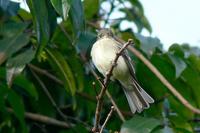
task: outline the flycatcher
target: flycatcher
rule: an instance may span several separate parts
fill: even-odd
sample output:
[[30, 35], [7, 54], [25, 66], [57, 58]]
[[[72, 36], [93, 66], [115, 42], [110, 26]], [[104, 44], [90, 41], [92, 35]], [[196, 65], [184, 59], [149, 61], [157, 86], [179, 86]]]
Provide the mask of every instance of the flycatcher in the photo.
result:
[[[114, 79], [119, 81], [123, 87], [124, 92], [128, 101], [132, 113], [139, 112], [139, 113], [145, 109], [149, 108], [149, 104], [154, 102], [153, 98], [143, 90], [141, 86], [138, 83], [135, 76], [135, 72], [130, 58], [127, 51], [125, 49], [118, 59], [117, 64], [113, 69], [112, 78], [110, 79]], [[92, 61], [100, 73], [101, 73], [105, 76], [111, 67], [114, 60], [116, 56], [116, 53], [119, 51], [122, 46], [122, 44], [116, 40], [111, 30], [107, 29], [103, 29], [99, 31], [97, 40], [93, 45], [91, 52]]]

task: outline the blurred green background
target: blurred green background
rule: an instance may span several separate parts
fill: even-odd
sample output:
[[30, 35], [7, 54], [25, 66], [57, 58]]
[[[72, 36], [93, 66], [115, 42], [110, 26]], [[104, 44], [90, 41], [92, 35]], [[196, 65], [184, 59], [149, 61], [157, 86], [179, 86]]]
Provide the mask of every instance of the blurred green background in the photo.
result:
[[[89, 132], [94, 124], [96, 104], [96, 91], [100, 92], [100, 86], [96, 79], [90, 71], [90, 50], [92, 45], [96, 40], [97, 28], [110, 27], [116, 35], [126, 41], [131, 37], [135, 43], [134, 47], [138, 49], [168, 80], [193, 106], [200, 108], [200, 49], [197, 47], [192, 47], [188, 44], [172, 44], [168, 50], [163, 50], [163, 45], [159, 39], [141, 35], [141, 30], [146, 29], [150, 34], [152, 31], [151, 25], [145, 15], [143, 5], [137, 0], [110, 0], [106, 2], [111, 7], [110, 10], [104, 10], [103, 6], [104, 0], [26, 0], [27, 4], [30, 10], [30, 12], [20, 8], [19, 3], [14, 2], [7, 0], [0, 0], [0, 133], [85, 133]], [[155, 103], [151, 105], [150, 109], [146, 110], [140, 114], [132, 115], [127, 102], [120, 85], [116, 82], [111, 82], [108, 89], [127, 121], [123, 123], [115, 111], [108, 122], [104, 131], [106, 133], [114, 133], [118, 132], [125, 133], [187, 133], [200, 132], [200, 117], [183, 106], [159, 80], [143, 63], [130, 53], [135, 65], [136, 73], [138, 80], [143, 88], [155, 99]], [[103, 123], [112, 105], [109, 99], [105, 95], [103, 110], [101, 113], [101, 124]], [[135, 32], [131, 29], [120, 30], [120, 25], [124, 20], [135, 23], [138, 32]], [[108, 18], [114, 11], [119, 11], [127, 14], [123, 17], [116, 16], [115, 20]], [[131, 6], [125, 6], [127, 2]], [[102, 76], [96, 71], [101, 78]]]

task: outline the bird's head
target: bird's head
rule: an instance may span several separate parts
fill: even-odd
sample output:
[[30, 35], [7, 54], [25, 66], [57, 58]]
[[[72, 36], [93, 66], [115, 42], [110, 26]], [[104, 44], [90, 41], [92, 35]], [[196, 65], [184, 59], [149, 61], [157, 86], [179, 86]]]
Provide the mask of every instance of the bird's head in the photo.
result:
[[101, 29], [98, 34], [98, 39], [99, 39], [103, 37], [113, 37], [113, 32], [109, 29]]

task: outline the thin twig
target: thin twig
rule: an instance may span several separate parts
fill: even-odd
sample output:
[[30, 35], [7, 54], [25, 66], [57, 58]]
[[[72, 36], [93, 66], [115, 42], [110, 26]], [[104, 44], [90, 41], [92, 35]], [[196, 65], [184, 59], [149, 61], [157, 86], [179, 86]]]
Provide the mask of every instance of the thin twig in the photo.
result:
[[112, 76], [112, 72], [114, 68], [117, 64], [117, 61], [120, 56], [124, 50], [125, 50], [128, 45], [132, 44], [132, 40], [130, 38], [127, 43], [125, 43], [121, 49], [116, 53], [116, 55], [115, 59], [114, 59], [112, 64], [109, 70], [106, 74], [105, 78], [104, 79], [103, 86], [102, 86], [100, 94], [99, 93], [98, 98], [97, 105], [95, 115], [95, 124], [92, 130], [94, 132], [98, 132], [99, 130], [100, 117], [100, 113], [102, 109], [103, 101], [103, 97], [106, 91], [109, 81], [110, 77]]
[[[123, 122], [125, 122], [125, 116], [124, 118], [123, 114], [118, 107], [111, 95], [108, 90], [106, 90], [106, 94], [109, 99], [110, 100], [112, 104], [115, 108], [119, 117], [122, 121]], [[91, 67], [92, 66], [88, 66], [90, 67], [90, 70], [93, 75], [97, 80], [101, 86], [104, 86], [103, 82], [100, 80], [100, 78], [96, 73]]]
[[99, 133], [102, 133], [104, 128], [105, 128], [106, 125], [108, 121], [112, 115], [113, 111], [115, 110], [114, 106], [111, 106], [111, 109], [106, 118], [103, 124]]
[[167, 80], [158, 70], [155, 66], [150, 63], [150, 61], [149, 61], [137, 50], [133, 47], [131, 46], [129, 46], [128, 49], [143, 62], [157, 77], [172, 93], [183, 105], [194, 113], [199, 114], [200, 114], [200, 109], [196, 108], [189, 103], [175, 88], [175, 87], [172, 86]]
[[[51, 125], [58, 126], [64, 128], [70, 128], [74, 126], [71, 122], [71, 124], [69, 124], [64, 121], [60, 121], [53, 118], [51, 118], [43, 115], [27, 112], [24, 113], [24, 114], [27, 119], [30, 119], [35, 121], [40, 122]], [[9, 108], [7, 108], [8, 112], [13, 113], [14, 113], [13, 109]]]
[[[46, 70], [38, 67], [32, 64], [28, 64], [28, 67], [35, 71], [36, 72], [45, 76], [49, 78], [57, 83], [61, 85], [64, 85], [63, 81], [57, 78], [57, 77], [50, 73]], [[93, 97], [85, 93], [81, 92], [76, 92], [76, 94], [82, 97], [92, 101], [95, 102], [96, 102], [96, 99]]]
[[61, 110], [59, 108], [51, 95], [45, 85], [41, 80], [36, 74], [35, 72], [30, 69], [33, 75], [41, 86], [43, 90], [49, 99], [53, 106], [58, 112], [62, 118], [66, 121], [67, 121], [67, 116], [63, 114]]
[[28, 68], [29, 67], [35, 71], [40, 73], [40, 74], [44, 75], [48, 77], [57, 83], [63, 85], [63, 82], [59, 79], [47, 71], [48, 70], [42, 69], [32, 64], [28, 64]]
[[[114, 107], [118, 107], [117, 106], [114, 100], [108, 90], [106, 90], [106, 94], [110, 100]], [[123, 123], [124, 121], [125, 123], [125, 119], [122, 113], [119, 108], [115, 108], [115, 109], [119, 116]]]
[[96, 96], [97, 101], [98, 99], [98, 94], [96, 86], [96, 84], [93, 80], [92, 85], [93, 86]]
[[82, 124], [89, 130], [89, 129], [91, 126], [84, 122], [79, 119], [74, 118], [69, 116], [66, 116], [60, 109], [57, 105], [55, 101], [49, 92], [45, 85], [36, 74], [35, 72], [30, 69], [33, 75], [39, 83], [44, 91], [48, 97], [50, 101], [61, 117], [66, 121], [68, 121], [68, 119], [69, 119], [73, 120]]

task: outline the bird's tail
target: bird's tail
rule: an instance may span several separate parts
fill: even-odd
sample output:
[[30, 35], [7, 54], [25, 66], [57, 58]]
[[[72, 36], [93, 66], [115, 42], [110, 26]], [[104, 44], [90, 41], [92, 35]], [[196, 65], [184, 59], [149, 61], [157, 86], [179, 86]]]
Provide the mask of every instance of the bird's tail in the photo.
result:
[[145, 91], [137, 82], [138, 81], [133, 80], [132, 84], [125, 88], [125, 87], [124, 85], [124, 89], [123, 89], [127, 98], [130, 108], [132, 113], [135, 113], [136, 111], [140, 113], [141, 112], [145, 109], [149, 108], [150, 105], [149, 104], [154, 102], [153, 98], [148, 94]]

